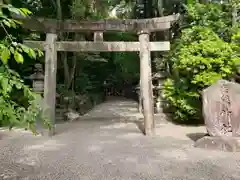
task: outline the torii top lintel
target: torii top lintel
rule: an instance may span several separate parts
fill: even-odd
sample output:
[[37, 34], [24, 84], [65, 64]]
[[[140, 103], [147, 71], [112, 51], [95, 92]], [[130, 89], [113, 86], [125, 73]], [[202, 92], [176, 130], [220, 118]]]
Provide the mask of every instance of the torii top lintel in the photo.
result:
[[142, 30], [147, 30], [150, 32], [158, 31], [162, 31], [170, 28], [172, 22], [177, 21], [179, 16], [178, 14], [174, 15], [148, 19], [129, 19], [125, 20], [113, 19], [109, 20], [91, 21], [65, 20], [61, 21], [53, 19], [39, 18], [16, 18], [23, 22], [23, 27], [27, 29], [49, 33], [64, 32], [83, 32], [90, 31], [94, 32], [99, 31], [105, 32], [106, 31], [131, 32], [138, 32]]

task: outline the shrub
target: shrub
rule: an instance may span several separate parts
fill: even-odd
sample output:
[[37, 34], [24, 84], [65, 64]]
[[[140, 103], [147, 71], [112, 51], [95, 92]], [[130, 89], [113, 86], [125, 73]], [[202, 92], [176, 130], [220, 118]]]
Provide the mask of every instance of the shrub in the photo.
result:
[[7, 5], [1, 5], [0, 10], [0, 22], [1, 30], [5, 33], [0, 40], [0, 105], [0, 126], [9, 126], [10, 129], [14, 126], [19, 126], [24, 127], [31, 130], [35, 133], [35, 123], [37, 118], [41, 119], [50, 127], [48, 122], [43, 119], [41, 115], [41, 109], [39, 105], [40, 96], [36, 94], [27, 86], [24, 83], [21, 79], [19, 74], [12, 69], [9, 68], [8, 63], [10, 61], [15, 61], [18, 63], [24, 63], [24, 57], [28, 56], [33, 59], [35, 59], [43, 54], [40, 51], [32, 49], [20, 43], [19, 40], [12, 35], [10, 32], [17, 31], [22, 22], [14, 20], [11, 16], [12, 14], [16, 14], [27, 17], [30, 12], [26, 9], [22, 8], [18, 9], [9, 4]]
[[169, 102], [174, 111], [174, 119], [178, 120], [182, 122], [201, 120], [201, 91], [205, 88], [214, 83], [219, 79], [223, 78], [226, 79], [230, 78], [236, 70], [236, 63], [240, 62], [240, 58], [232, 56], [233, 52], [232, 46], [228, 43], [222, 40], [211, 28], [199, 26], [192, 26], [194, 27], [183, 30], [180, 40], [176, 42], [174, 51], [172, 51], [169, 57], [169, 62], [171, 60], [173, 73], [172, 77], [166, 80], [163, 92], [164, 96]]
[[[238, 68], [240, 60], [237, 52], [239, 52], [239, 44], [237, 44], [237, 34], [231, 39], [232, 33], [238, 32], [232, 26], [232, 5], [228, 3], [224, 4], [209, 3], [205, 4], [193, 3], [188, 5], [186, 14], [185, 14], [182, 28], [186, 28], [181, 31], [181, 36], [174, 42], [168, 57], [167, 56], [171, 71], [170, 77], [166, 80], [164, 85], [163, 94], [173, 111], [173, 116], [175, 120], [182, 122], [193, 123], [200, 120], [202, 121], [201, 104], [201, 91], [205, 88], [216, 82], [217, 80], [222, 78], [227, 79], [231, 78], [233, 74], [235, 74]], [[234, 39], [234, 43], [230, 42]]]

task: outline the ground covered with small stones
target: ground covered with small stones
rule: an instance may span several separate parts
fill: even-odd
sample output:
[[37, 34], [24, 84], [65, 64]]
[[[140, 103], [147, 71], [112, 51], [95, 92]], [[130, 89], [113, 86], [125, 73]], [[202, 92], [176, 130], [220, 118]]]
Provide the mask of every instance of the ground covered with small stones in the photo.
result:
[[112, 100], [98, 106], [77, 121], [57, 125], [57, 134], [53, 137], [34, 137], [30, 133], [17, 130], [10, 132], [3, 130], [0, 131], [0, 179], [46, 180], [154, 180], [240, 180], [240, 153], [236, 153], [213, 151], [198, 149], [193, 147], [194, 141], [205, 133], [205, 127], [185, 127], [175, 125], [164, 120], [164, 116], [157, 116], [157, 135], [154, 137], [146, 137], [141, 134], [139, 118], [142, 116], [137, 112], [136, 103], [129, 100]]

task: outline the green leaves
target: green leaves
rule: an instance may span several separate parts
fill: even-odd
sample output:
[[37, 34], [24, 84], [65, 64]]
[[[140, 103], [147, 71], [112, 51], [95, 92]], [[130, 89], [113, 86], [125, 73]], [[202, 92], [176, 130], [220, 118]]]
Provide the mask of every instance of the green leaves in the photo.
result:
[[10, 129], [15, 126], [20, 126], [29, 129], [33, 132], [35, 132], [35, 123], [37, 117], [42, 119], [44, 125], [49, 122], [42, 118], [41, 111], [38, 104], [39, 102], [39, 95], [35, 94], [28, 86], [24, 85], [23, 81], [20, 79], [19, 75], [14, 72], [13, 70], [9, 69], [7, 65], [3, 66], [0, 66], [0, 122], [0, 126], [9, 126]]
[[[17, 29], [22, 23], [11, 18], [12, 15], [19, 15], [25, 17], [32, 13], [28, 9], [22, 8], [18, 9], [9, 4], [5, 4], [0, 6], [0, 24], [2, 31], [6, 33], [1, 35], [3, 37], [0, 42], [0, 107], [0, 126], [7, 126], [11, 129], [12, 127], [20, 125], [35, 132], [35, 126], [36, 118], [39, 117], [41, 118], [41, 109], [39, 109], [37, 99], [37, 95], [27, 86], [26, 86], [18, 73], [8, 67], [9, 60], [14, 60], [18, 63], [24, 63], [24, 57], [28, 56], [33, 59], [35, 59], [43, 54], [38, 50], [32, 49], [18, 42], [18, 39], [14, 37], [11, 33], [13, 28]], [[43, 123], [45, 123], [46, 119], [43, 119]]]
[[1, 52], [1, 60], [3, 64], [7, 64], [8, 60], [10, 59], [11, 53], [9, 49], [7, 47], [3, 46], [3, 48]]
[[[37, 57], [41, 57], [43, 53], [41, 51], [37, 50], [36, 51], [38, 52], [35, 52], [35, 50], [28, 47], [22, 44], [16, 43], [17, 42], [12, 42], [9, 47], [5, 46], [4, 44], [0, 44], [0, 57], [3, 64], [7, 64], [9, 59], [11, 58], [11, 55], [13, 55], [13, 57], [17, 63], [21, 63], [21, 65], [24, 61], [24, 55], [26, 55], [33, 59], [36, 59]], [[25, 54], [22, 53], [24, 52]]]
[[186, 19], [186, 21], [192, 25], [193, 26], [199, 26], [211, 28], [216, 34], [220, 36], [225, 40], [230, 41], [229, 37], [231, 26], [231, 19], [232, 17], [231, 12], [231, 8], [230, 8], [223, 4], [211, 3], [202, 4], [198, 3], [192, 3], [194, 4], [189, 4], [187, 9], [188, 11], [188, 15]]
[[36, 49], [37, 53], [36, 55], [36, 52], [34, 50], [26, 46], [27, 45], [20, 44], [20, 46], [24, 53], [25, 52], [30, 58], [35, 59], [38, 57], [41, 57], [43, 55], [41, 51], [37, 50]]
[[0, 8], [1, 8], [1, 12], [0, 15], [3, 15], [2, 10], [2, 9], [6, 9], [11, 13], [16, 15], [20, 15], [24, 17], [29, 16], [27, 15], [31, 15], [31, 11], [27, 10], [29, 9], [23, 8], [17, 8], [13, 6], [10, 4], [2, 4]]
[[28, 16], [32, 14], [32, 12], [25, 8], [21, 8], [19, 9], [22, 15], [27, 16]]
[[[14, 7], [10, 4], [4, 4], [0, 6], [0, 24], [4, 29], [7, 34], [7, 29], [5, 28], [14, 28], [16, 29], [19, 25], [23, 24], [19, 21], [12, 18], [12, 15], [16, 15], [20, 16], [25, 17], [29, 16], [31, 13], [28, 9], [24, 8], [20, 8], [20, 9]], [[6, 14], [2, 13], [5, 12], [2, 10], [7, 10], [9, 12], [10, 16]]]
[[20, 8], [20, 9], [14, 7], [10, 4], [2, 4], [0, 8], [0, 26], [2, 26], [3, 30], [4, 31], [6, 35], [3, 41], [0, 42], [0, 57], [3, 64], [7, 64], [9, 59], [13, 57], [17, 63], [21, 63], [21, 65], [24, 61], [24, 56], [27, 55], [32, 59], [36, 59], [38, 55], [39, 56], [42, 55], [41, 52], [37, 51], [37, 55], [35, 51], [35, 50], [28, 47], [15, 41], [15, 39], [12, 35], [8, 33], [8, 28], [15, 28], [19, 27], [20, 24], [21, 26], [21, 22], [17, 20], [15, 20], [3, 13], [3, 9], [8, 10], [10, 13], [20, 15], [24, 17], [25, 17], [31, 14], [31, 13], [28, 9], [24, 8]]
[[36, 57], [37, 57], [35, 52], [34, 51], [34, 50], [29, 48], [29, 52], [28, 53], [29, 57], [34, 58], [32, 59], [36, 59]]
[[3, 77], [3, 79], [2, 77], [0, 83], [1, 85], [2, 93], [5, 97], [7, 95], [8, 87], [8, 79]]
[[17, 51], [15, 51], [14, 54], [14, 59], [15, 59], [17, 63], [23, 63], [24, 59], [22, 55]]
[[192, 24], [192, 27], [182, 30], [180, 39], [179, 39], [172, 45], [172, 49], [168, 58], [169, 64], [173, 65], [171, 70], [175, 73], [165, 82], [164, 89], [164, 96], [174, 110], [173, 114], [176, 119], [182, 122], [187, 122], [202, 119], [201, 112], [201, 91], [205, 88], [213, 84], [218, 80], [223, 78], [226, 79], [230, 79], [235, 72], [236, 74], [236, 69], [240, 69], [240, 31], [235, 30], [236, 34], [232, 38], [229, 32], [233, 32], [231, 22], [231, 14], [227, 7], [223, 8], [223, 5], [217, 5], [212, 3], [204, 4], [197, 4], [199, 3], [189, 5], [188, 10], [188, 22]]

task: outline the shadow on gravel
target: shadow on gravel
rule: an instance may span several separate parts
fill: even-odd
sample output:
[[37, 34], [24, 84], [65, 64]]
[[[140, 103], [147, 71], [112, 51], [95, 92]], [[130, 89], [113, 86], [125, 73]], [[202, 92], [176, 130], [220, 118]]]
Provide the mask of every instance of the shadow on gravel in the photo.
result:
[[0, 140], [4, 138], [4, 134], [0, 133]]
[[187, 136], [188, 137], [193, 141], [197, 141], [199, 139], [203, 138], [203, 137], [208, 135], [205, 133], [191, 133], [187, 134]]
[[142, 121], [134, 121], [134, 122], [142, 134], [144, 134], [144, 122]]

